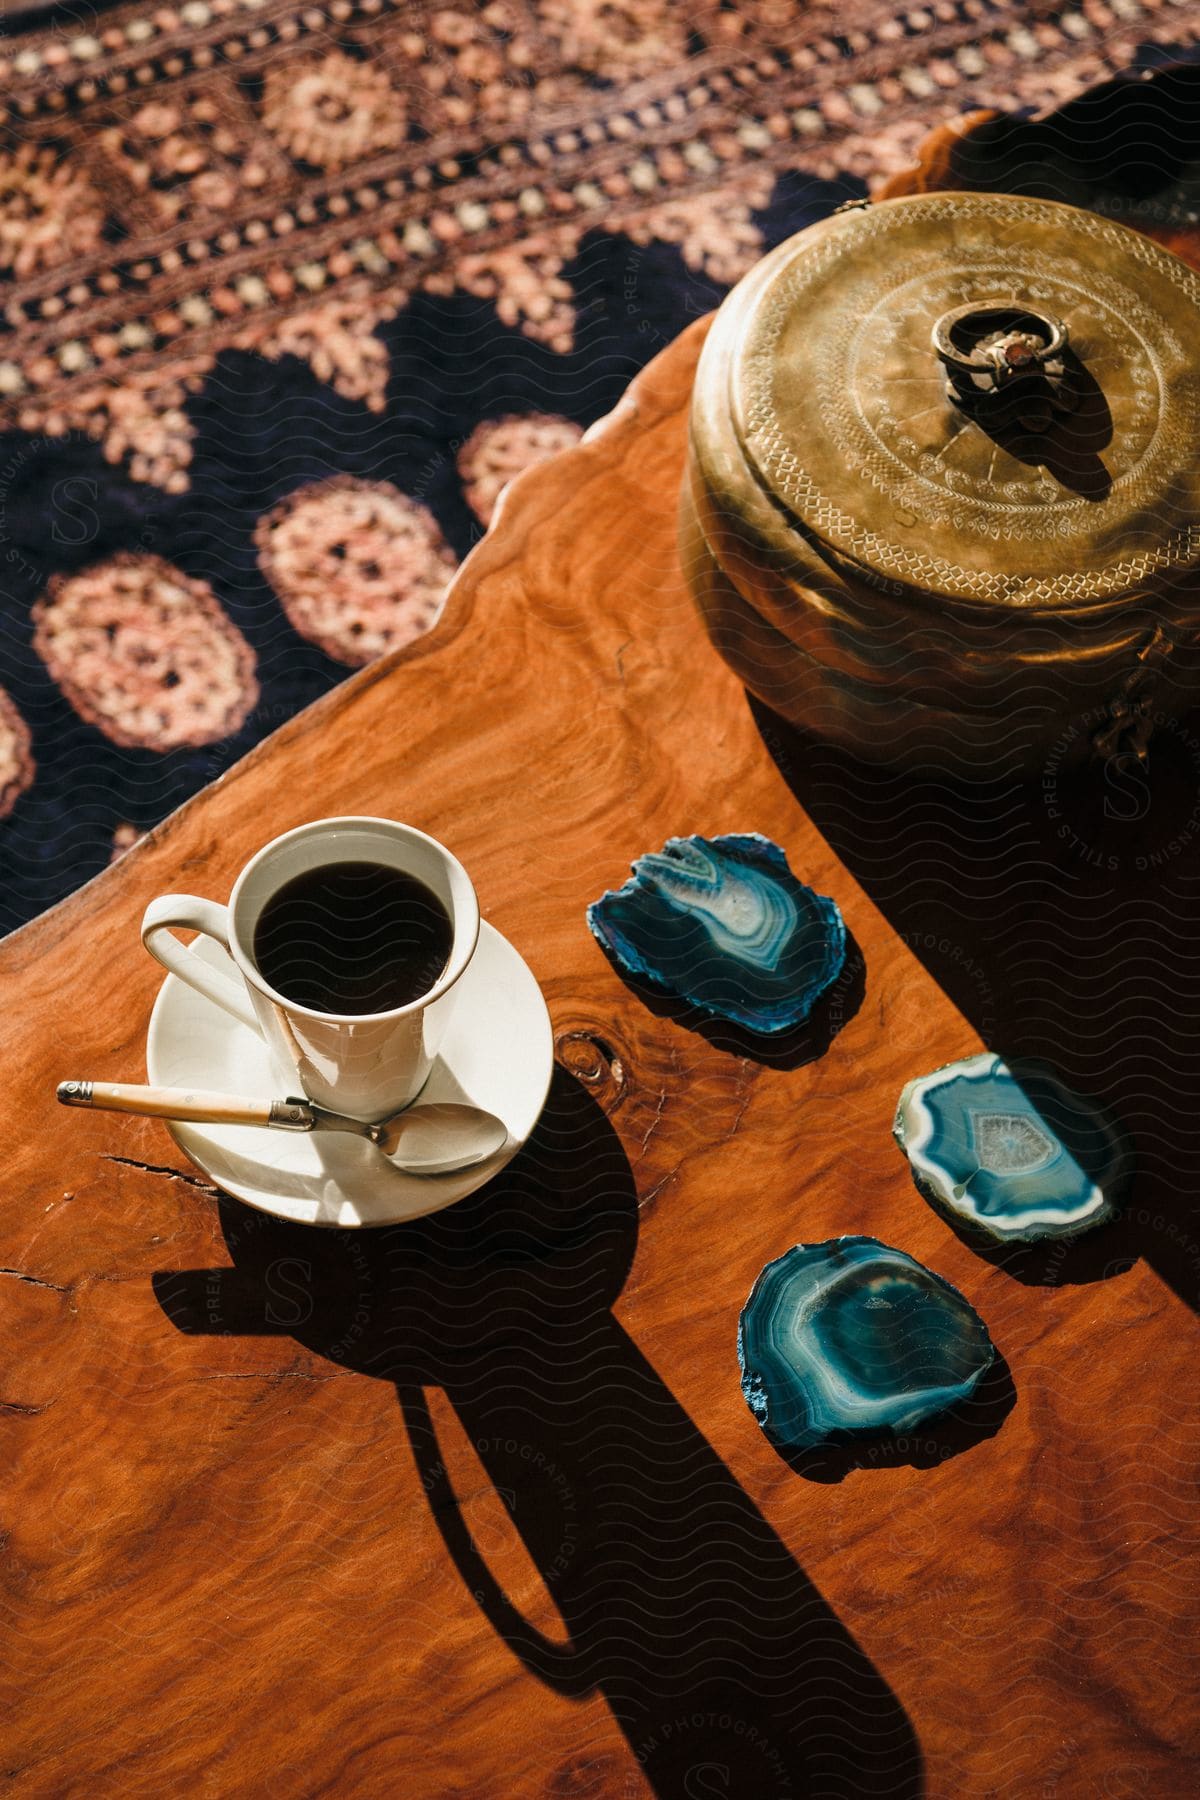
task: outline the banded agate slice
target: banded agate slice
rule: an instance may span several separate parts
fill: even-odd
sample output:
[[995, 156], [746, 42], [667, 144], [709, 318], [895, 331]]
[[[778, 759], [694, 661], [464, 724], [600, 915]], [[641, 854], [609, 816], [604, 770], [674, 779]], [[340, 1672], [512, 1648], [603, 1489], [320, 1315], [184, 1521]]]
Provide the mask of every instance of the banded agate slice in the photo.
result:
[[905, 1085], [892, 1128], [921, 1192], [938, 1208], [974, 1232], [996, 1242], [1066, 1238], [1106, 1222], [1117, 1211], [1130, 1170], [1129, 1149], [1115, 1124], [1099, 1106], [1072, 1093], [1045, 1067], [1021, 1064], [1016, 1073], [997, 1055], [985, 1053], [946, 1066]]
[[982, 1320], [959, 1291], [907, 1254], [863, 1235], [797, 1246], [763, 1268], [739, 1319], [738, 1352], [744, 1395], [764, 1433], [781, 1449], [792, 1450], [905, 1431], [965, 1399], [994, 1361], [996, 1353]]
[[733, 1021], [755, 1033], [772, 1034], [791, 1029], [808, 1018], [816, 1002], [841, 972], [846, 956], [846, 931], [836, 902], [804, 885], [791, 873], [783, 849], [758, 833], [669, 839], [662, 851], [641, 856], [632, 864], [633, 878], [618, 890], [606, 892], [587, 909], [589, 929], [623, 971], [716, 1016]]

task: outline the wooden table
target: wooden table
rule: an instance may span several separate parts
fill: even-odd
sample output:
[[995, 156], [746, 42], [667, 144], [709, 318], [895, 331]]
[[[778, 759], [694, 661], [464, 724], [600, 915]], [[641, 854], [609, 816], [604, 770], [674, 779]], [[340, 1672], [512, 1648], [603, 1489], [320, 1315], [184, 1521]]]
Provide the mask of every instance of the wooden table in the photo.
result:
[[[1194, 854], [1116, 899], [1063, 851], [1040, 794], [940, 806], [935, 792], [856, 772], [762, 718], [709, 648], [680, 582], [673, 517], [700, 323], [661, 356], [589, 442], [517, 482], [429, 640], [359, 675], [291, 723], [90, 886], [1, 946], [8, 1163], [0, 1225], [3, 1457], [3, 1791], [18, 1796], [383, 1797], [410, 1800], [687, 1796], [1170, 1796], [1195, 1792], [1196, 1449], [1195, 1002]], [[313, 816], [356, 811], [395, 815], [443, 837], [473, 871], [485, 915], [522, 950], [545, 988], [562, 1066], [532, 1147], [481, 1196], [417, 1225], [357, 1234], [290, 1228], [222, 1198], [183, 1162], [161, 1125], [56, 1110], [59, 1076], [138, 1077], [158, 969], [138, 947], [137, 920], [151, 895], [176, 888], [220, 896], [261, 841]], [[970, 1410], [880, 1450], [789, 1468], [762, 1437], [737, 1387], [736, 1316], [761, 1265], [794, 1243], [860, 1231], [904, 1248], [959, 1285], [986, 1318], [1005, 1363]], [[1001, 1048], [1049, 1046], [1131, 1109], [1149, 1168], [1128, 1222], [1074, 1250], [988, 1260], [959, 1239], [916, 1194], [889, 1130], [902, 1081], [979, 1046], [980, 1028]], [[797, 872], [842, 904], [859, 956], [817, 1027], [770, 1057], [624, 985], [585, 930], [585, 904], [670, 833], [755, 829], [783, 843]], [[1158, 979], [1136, 977], [1141, 951], [1159, 957]]]

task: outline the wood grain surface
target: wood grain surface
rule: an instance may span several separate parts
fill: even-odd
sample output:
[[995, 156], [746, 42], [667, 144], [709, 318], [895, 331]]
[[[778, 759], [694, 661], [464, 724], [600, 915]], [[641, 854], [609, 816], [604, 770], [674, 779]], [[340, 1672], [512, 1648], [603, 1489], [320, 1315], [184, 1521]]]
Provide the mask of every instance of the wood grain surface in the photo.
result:
[[[281, 731], [84, 891], [0, 946], [8, 1155], [0, 1229], [3, 1612], [0, 1785], [13, 1796], [401, 1797], [405, 1800], [666, 1796], [1174, 1796], [1196, 1791], [1196, 1452], [1196, 857], [1185, 849], [1148, 878], [1122, 860], [1122, 890], [1064, 847], [1040, 787], [1024, 800], [870, 778], [764, 718], [709, 648], [677, 570], [675, 508], [700, 323], [662, 354], [585, 444], [516, 482], [430, 639], [353, 679]], [[167, 889], [224, 897], [244, 860], [268, 837], [318, 815], [357, 811], [392, 815], [441, 836], [473, 872], [484, 913], [525, 954], [548, 996], [561, 1064], [535, 1143], [489, 1190], [425, 1222], [375, 1233], [306, 1232], [224, 1200], [181, 1159], [161, 1124], [58, 1111], [60, 1076], [141, 1079], [147, 1017], [161, 974], [137, 943], [143, 905]], [[793, 1244], [859, 1231], [904, 1248], [960, 1287], [988, 1322], [1003, 1364], [965, 1413], [856, 1456], [819, 1455], [792, 1469], [765, 1442], [738, 1390], [738, 1310], [762, 1265]], [[857, 951], [814, 1026], [771, 1054], [624, 984], [584, 928], [585, 904], [672, 832], [767, 832], [803, 877], [840, 901]], [[1127, 1221], [1071, 1249], [981, 1257], [920, 1200], [889, 1132], [902, 1082], [982, 1042], [1042, 1050], [1122, 1106], [1149, 1166]]]

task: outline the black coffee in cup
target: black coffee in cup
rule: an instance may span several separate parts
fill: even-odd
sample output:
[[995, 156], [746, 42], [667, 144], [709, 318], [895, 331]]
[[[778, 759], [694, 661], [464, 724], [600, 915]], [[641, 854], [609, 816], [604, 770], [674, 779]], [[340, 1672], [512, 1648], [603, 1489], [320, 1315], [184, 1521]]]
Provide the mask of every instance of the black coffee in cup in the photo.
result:
[[324, 863], [285, 882], [264, 905], [254, 930], [254, 960], [264, 980], [287, 1000], [322, 1013], [359, 1015], [389, 1011], [418, 1000], [434, 986], [447, 965], [453, 941], [453, 927], [448, 912], [436, 894], [416, 877], [390, 866], [367, 860]]

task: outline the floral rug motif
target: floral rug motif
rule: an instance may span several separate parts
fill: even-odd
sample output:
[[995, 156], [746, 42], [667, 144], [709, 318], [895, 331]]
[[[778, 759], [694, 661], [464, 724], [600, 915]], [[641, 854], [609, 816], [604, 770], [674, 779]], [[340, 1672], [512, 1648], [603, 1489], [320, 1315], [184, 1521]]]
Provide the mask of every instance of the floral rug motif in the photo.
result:
[[975, 107], [1050, 109], [1120, 71], [1191, 52], [1200, 41], [1200, 6], [1163, 0], [1081, 0], [1065, 7], [945, 0], [901, 10], [875, 0], [805, 6], [786, 0], [330, 0], [187, 0], [69, 15], [0, 37], [0, 255], [4, 332], [0, 348], [0, 931], [13, 928], [87, 879], [264, 735], [347, 673], [429, 628], [452, 570], [488, 521], [505, 481], [570, 442], [614, 404], [634, 372], [775, 243], [909, 162], [920, 138], [939, 121]]

